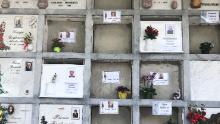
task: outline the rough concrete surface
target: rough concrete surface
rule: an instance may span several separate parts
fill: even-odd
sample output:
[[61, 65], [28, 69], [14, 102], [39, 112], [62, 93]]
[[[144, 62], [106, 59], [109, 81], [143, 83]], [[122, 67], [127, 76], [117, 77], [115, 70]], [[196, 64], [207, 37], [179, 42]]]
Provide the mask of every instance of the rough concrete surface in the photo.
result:
[[67, 32], [65, 31], [72, 32], [76, 32], [76, 42], [74, 43], [64, 43], [65, 47], [63, 48], [63, 52], [75, 52], [82, 53], [84, 52], [85, 44], [85, 23], [83, 22], [76, 22], [58, 21], [48, 21], [48, 38], [47, 47], [47, 51], [51, 52], [53, 50], [51, 49], [52, 43], [52, 39], [57, 38], [58, 38], [58, 33], [61, 32]]
[[129, 107], [120, 107], [119, 110], [119, 114], [117, 115], [100, 115], [99, 112], [99, 107], [92, 107], [92, 124], [131, 124], [131, 111]]
[[[91, 85], [91, 97], [100, 98], [118, 98], [115, 90], [117, 87], [118, 86], [122, 85], [128, 87], [130, 90], [131, 88], [131, 64], [129, 63], [110, 63], [94, 62], [92, 65]], [[106, 84], [102, 83], [102, 71], [120, 71], [120, 84]]]
[[109, 24], [111, 25], [95, 25], [94, 28], [94, 52], [97, 53], [130, 53], [131, 51], [131, 40], [132, 34], [131, 25], [119, 24], [121, 25], [115, 25]]
[[212, 26], [208, 25], [210, 26], [190, 26], [190, 52], [193, 53], [197, 53], [197, 54], [201, 53], [199, 48], [200, 44], [201, 43], [209, 41], [209, 42], [211, 41], [213, 42], [215, 46], [215, 47], [209, 52], [213, 54], [214, 53], [220, 53], [220, 42], [219, 44], [220, 36], [220, 27], [218, 26]]
[[179, 67], [177, 63], [171, 62], [167, 63], [147, 62], [143, 62], [141, 65], [141, 77], [145, 74], [151, 72], [158, 72], [169, 73], [169, 85], [159, 86], [154, 86], [155, 89], [156, 87], [156, 91], [158, 95], [154, 96], [155, 99], [170, 99], [173, 93], [177, 91], [179, 89], [180, 85]]

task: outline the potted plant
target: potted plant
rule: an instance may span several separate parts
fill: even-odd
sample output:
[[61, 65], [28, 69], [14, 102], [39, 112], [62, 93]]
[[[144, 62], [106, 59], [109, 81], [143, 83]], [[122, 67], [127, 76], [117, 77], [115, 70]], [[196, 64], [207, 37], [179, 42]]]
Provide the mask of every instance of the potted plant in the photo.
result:
[[118, 86], [116, 89], [119, 99], [126, 99], [128, 96], [130, 90], [126, 87], [124, 86]]
[[54, 52], [58, 52], [58, 53], [62, 51], [62, 49], [64, 46], [64, 45], [62, 42], [61, 43], [59, 38], [55, 38], [57, 39], [53, 39], [52, 42], [53, 40], [52, 49]]
[[156, 90], [153, 86], [153, 81], [156, 75], [156, 73], [151, 73], [153, 74], [147, 74], [142, 77], [142, 82], [144, 83], [143, 87], [139, 88], [141, 89], [141, 92], [144, 98], [147, 99], [153, 99], [154, 96], [157, 95]]
[[201, 108], [196, 107], [198, 106], [196, 105], [193, 106], [191, 106], [187, 109], [189, 109], [189, 113], [187, 114], [187, 118], [191, 123], [192, 124], [205, 124], [207, 122], [207, 118], [205, 116], [206, 114], [205, 109], [203, 104]]
[[7, 114], [8, 116], [7, 112], [7, 108], [1, 105], [0, 106], [0, 124], [6, 124], [7, 122]]
[[31, 51], [33, 50], [33, 43], [32, 45], [33, 38], [31, 33], [29, 32], [30, 33], [25, 33], [24, 40], [24, 50]]
[[149, 50], [148, 47], [149, 46], [155, 42], [155, 38], [156, 40], [158, 35], [159, 35], [159, 31], [155, 28], [154, 28], [151, 26], [147, 26], [146, 30], [145, 28], [145, 33], [143, 41], [144, 40], [145, 40], [145, 44], [144, 48], [145, 50]]
[[211, 42], [204, 42], [202, 43], [201, 43], [199, 48], [200, 48], [202, 54], [209, 54], [210, 51], [213, 47], [214, 49], [214, 44]]

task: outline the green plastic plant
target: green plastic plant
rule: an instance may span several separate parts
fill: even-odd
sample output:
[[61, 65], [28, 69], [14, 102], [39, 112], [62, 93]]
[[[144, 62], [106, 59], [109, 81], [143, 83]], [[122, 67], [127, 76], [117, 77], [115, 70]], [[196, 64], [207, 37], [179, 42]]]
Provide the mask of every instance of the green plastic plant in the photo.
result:
[[140, 88], [140, 91], [143, 95], [145, 99], [153, 99], [153, 96], [157, 95], [156, 89], [153, 87], [153, 81], [155, 77], [156, 73], [152, 73], [154, 74], [147, 74], [142, 77], [142, 81], [144, 84], [144, 86]]
[[62, 39], [56, 38], [51, 41], [53, 41], [52, 48], [53, 49], [55, 47], [63, 48], [65, 45], [61, 42], [59, 41]]

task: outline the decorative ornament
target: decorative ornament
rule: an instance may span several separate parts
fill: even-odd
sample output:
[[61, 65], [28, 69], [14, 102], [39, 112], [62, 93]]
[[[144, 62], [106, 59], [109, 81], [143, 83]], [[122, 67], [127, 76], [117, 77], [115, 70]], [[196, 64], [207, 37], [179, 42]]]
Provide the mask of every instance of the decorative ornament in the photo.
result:
[[32, 51], [33, 49], [33, 45], [32, 44], [33, 38], [31, 33], [29, 32], [30, 33], [25, 33], [24, 42], [24, 48], [23, 49], [28, 51]]
[[7, 119], [8, 113], [7, 112], [7, 108], [1, 105], [0, 106], [0, 124], [6, 124], [7, 123]]
[[178, 92], [173, 93], [173, 100], [180, 100], [181, 98], [181, 93], [179, 88], [177, 91]]
[[176, 0], [173, 0], [171, 3], [171, 7], [172, 9], [176, 9], [178, 6], [178, 4]]
[[41, 122], [39, 123], [43, 124], [47, 124], [48, 123], [45, 118], [45, 116], [42, 116], [41, 118]]
[[0, 70], [0, 94], [4, 94], [8, 93], [8, 92], [4, 90], [2, 84], [1, 83], [3, 74], [2, 74]]
[[10, 6], [10, 1], [8, 0], [3, 0], [1, 6], [3, 8], [9, 8]]
[[56, 83], [57, 75], [56, 73], [55, 73], [52, 78], [52, 82], [51, 80], [52, 83]]
[[15, 110], [13, 105], [9, 105], [7, 109], [9, 115], [12, 115], [13, 114]]
[[201, 8], [201, 4], [202, 4], [201, 0], [191, 0], [191, 8]]
[[5, 30], [6, 22], [2, 21], [4, 22], [1, 22], [0, 27], [0, 50], [9, 50], [10, 48], [10, 47], [5, 45], [4, 42], [4, 34]]
[[46, 9], [48, 6], [48, 0], [39, 0], [38, 3], [38, 8], [42, 9]]

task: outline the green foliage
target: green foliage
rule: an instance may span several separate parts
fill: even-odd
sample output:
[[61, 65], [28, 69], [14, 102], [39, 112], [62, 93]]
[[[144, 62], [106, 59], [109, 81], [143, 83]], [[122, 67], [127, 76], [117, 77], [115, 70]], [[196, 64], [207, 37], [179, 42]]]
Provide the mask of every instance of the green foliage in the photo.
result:
[[54, 47], [58, 47], [63, 48], [65, 46], [61, 41], [60, 43], [60, 39], [57, 38], [52, 40], [53, 41], [52, 48], [53, 50]]

